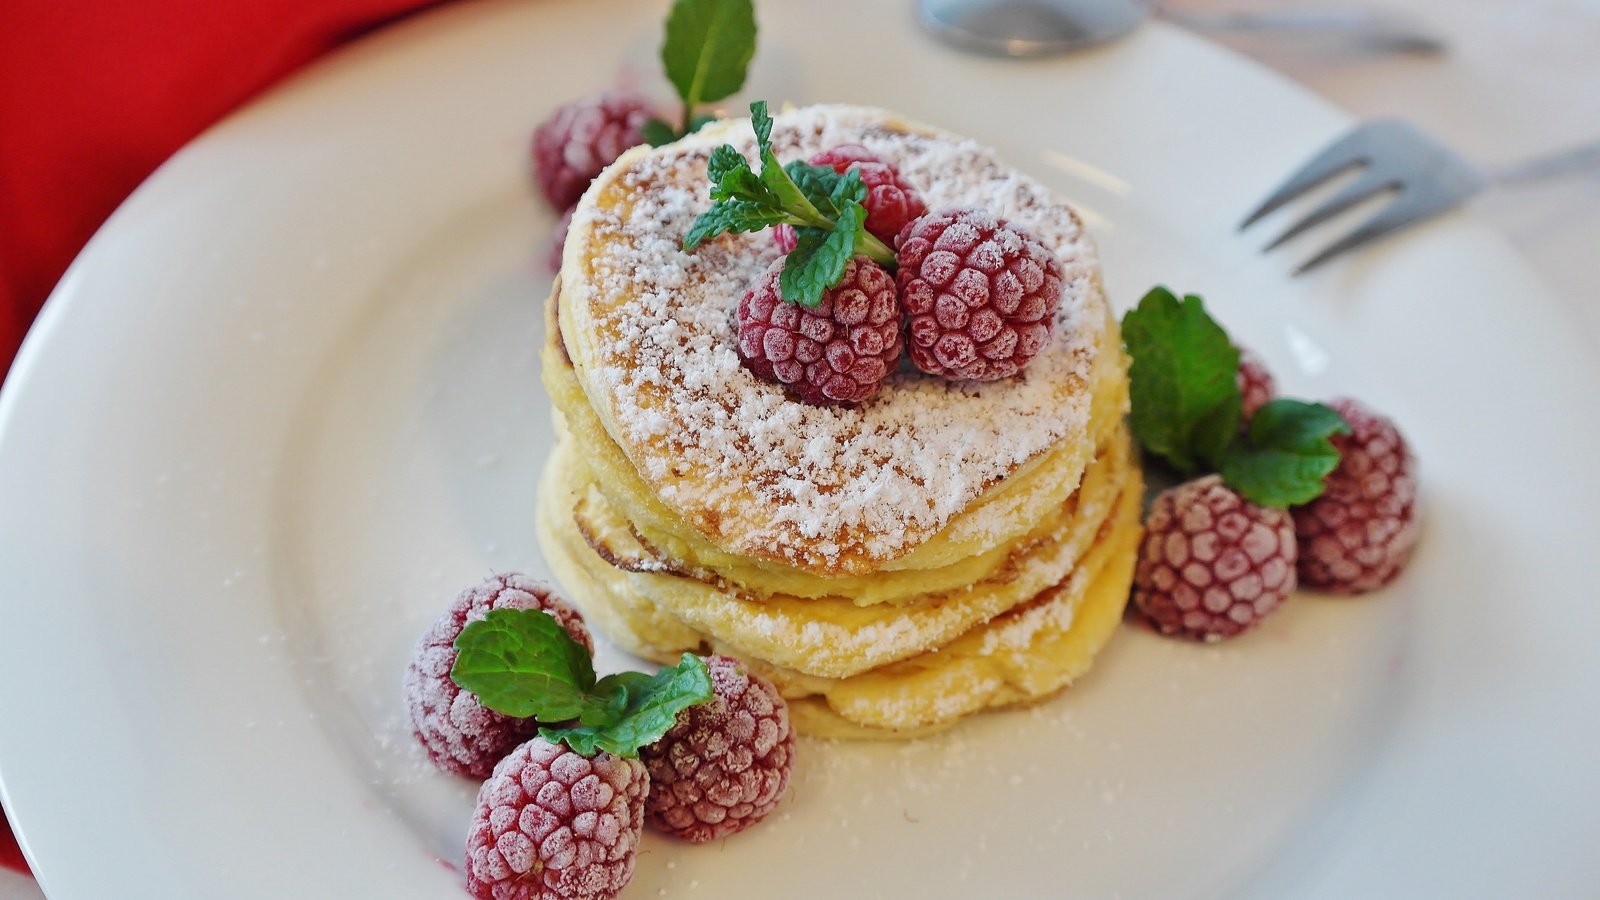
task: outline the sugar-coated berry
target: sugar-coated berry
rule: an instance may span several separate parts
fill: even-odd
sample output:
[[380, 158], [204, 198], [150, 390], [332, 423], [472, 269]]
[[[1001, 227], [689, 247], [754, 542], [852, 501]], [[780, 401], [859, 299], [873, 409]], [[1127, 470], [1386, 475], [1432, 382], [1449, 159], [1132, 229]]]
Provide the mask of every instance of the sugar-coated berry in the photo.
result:
[[656, 828], [698, 844], [737, 833], [762, 820], [779, 804], [790, 777], [793, 761], [793, 741], [786, 703], [773, 685], [726, 656], [712, 656], [705, 659], [714, 686], [715, 698], [681, 712], [674, 727], [655, 743], [640, 750], [640, 756], [651, 775], [651, 786], [646, 802], [647, 823]]
[[574, 639], [592, 652], [594, 643], [580, 614], [547, 584], [519, 573], [502, 573], [462, 591], [419, 640], [404, 676], [404, 694], [413, 732], [435, 765], [446, 771], [477, 778], [487, 777], [502, 756], [534, 733], [540, 723], [532, 719], [516, 719], [483, 707], [474, 694], [460, 689], [449, 676], [458, 654], [454, 642], [469, 622], [480, 620], [492, 609], [539, 609], [557, 619]]
[[[916, 189], [902, 178], [894, 166], [858, 144], [844, 144], [814, 154], [807, 162], [814, 166], [827, 166], [842, 174], [852, 169], [856, 171], [866, 189], [866, 196], [863, 204], [867, 212], [865, 229], [891, 247], [902, 229], [910, 222], [926, 212], [926, 206]], [[788, 225], [779, 225], [773, 231], [775, 242], [787, 254], [796, 246], [796, 232]]]
[[650, 782], [643, 763], [602, 752], [589, 759], [561, 745], [536, 736], [503, 758], [480, 789], [467, 840], [465, 863], [468, 891], [479, 900], [608, 900], [617, 896], [632, 878], [642, 828], [644, 799]]
[[1273, 399], [1276, 394], [1275, 380], [1263, 360], [1251, 351], [1243, 347], [1239, 347], [1240, 359], [1236, 380], [1242, 395], [1242, 422], [1247, 424], [1257, 411]]
[[909, 359], [921, 371], [954, 379], [990, 381], [1015, 376], [1049, 342], [1062, 295], [1062, 272], [1054, 252], [1024, 229], [983, 211], [956, 208], [926, 215], [908, 224], [897, 239], [897, 281], [907, 320]]
[[1351, 433], [1330, 438], [1341, 454], [1338, 466], [1325, 480], [1326, 491], [1308, 504], [1292, 509], [1299, 540], [1299, 578], [1303, 585], [1337, 593], [1358, 593], [1372, 590], [1394, 580], [1409, 559], [1418, 537], [1416, 460], [1394, 422], [1351, 399], [1341, 398], [1329, 403], [1351, 427]]
[[626, 150], [643, 142], [642, 127], [655, 114], [648, 102], [639, 95], [624, 91], [611, 91], [579, 99], [558, 108], [534, 131], [532, 153], [535, 180], [553, 207], [564, 210], [575, 204], [594, 177]]
[[778, 259], [748, 287], [737, 305], [738, 354], [745, 367], [762, 379], [785, 385], [799, 400], [816, 405], [852, 405], [870, 398], [894, 369], [903, 351], [899, 308], [893, 278], [880, 266], [865, 257], [856, 257], [847, 263], [840, 283], [824, 292], [818, 305], [810, 309], [782, 299], [778, 282], [785, 262]]
[[1146, 532], [1135, 572], [1133, 604], [1161, 633], [1212, 642], [1249, 630], [1282, 604], [1295, 587], [1296, 540], [1292, 520], [1287, 512], [1251, 504], [1224, 484], [1220, 476], [1208, 475], [1159, 493], [1146, 518]]

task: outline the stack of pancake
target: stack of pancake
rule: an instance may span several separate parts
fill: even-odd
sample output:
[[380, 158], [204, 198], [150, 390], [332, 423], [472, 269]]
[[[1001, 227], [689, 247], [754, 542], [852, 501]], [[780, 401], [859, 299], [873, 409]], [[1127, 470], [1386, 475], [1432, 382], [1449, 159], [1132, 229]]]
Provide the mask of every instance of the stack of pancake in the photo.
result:
[[548, 316], [542, 375], [553, 402], [558, 442], [541, 484], [537, 523], [546, 558], [574, 601], [614, 643], [665, 663], [687, 650], [733, 655], [780, 687], [802, 732], [835, 737], [904, 737], [935, 731], [977, 711], [1046, 697], [1084, 673], [1121, 620], [1138, 544], [1142, 484], [1126, 427], [1126, 360], [1102, 290], [1095, 253], [1076, 215], [1041, 185], [999, 163], [991, 150], [877, 110], [823, 105], [787, 111], [775, 121], [774, 148], [785, 162], [842, 143], [858, 143], [897, 166], [932, 208], [983, 207], [1026, 228], [1058, 252], [1064, 275], [1063, 302], [1050, 345], [1015, 379], [985, 384], [955, 383], [903, 369], [870, 401], [852, 409], [804, 405], [740, 367], [732, 312], [744, 288], [780, 254], [768, 234], [727, 235], [684, 253], [681, 237], [709, 202], [705, 164], [712, 148], [729, 142], [755, 157], [748, 121], [720, 123], [671, 146], [630, 150], [595, 181], [574, 214]]

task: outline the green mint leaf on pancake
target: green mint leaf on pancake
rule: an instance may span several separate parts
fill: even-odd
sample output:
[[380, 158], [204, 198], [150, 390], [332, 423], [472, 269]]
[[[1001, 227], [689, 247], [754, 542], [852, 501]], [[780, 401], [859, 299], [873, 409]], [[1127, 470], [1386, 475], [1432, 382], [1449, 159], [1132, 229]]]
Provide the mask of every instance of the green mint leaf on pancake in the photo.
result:
[[1188, 295], [1180, 301], [1169, 289], [1158, 287], [1149, 291], [1123, 319], [1123, 338], [1132, 360], [1129, 373], [1131, 401], [1130, 424], [1134, 434], [1146, 451], [1164, 459], [1181, 472], [1189, 475], [1215, 465], [1238, 431], [1242, 398], [1236, 379], [1240, 355], [1224, 330], [1207, 314], [1200, 296]]
[[591, 724], [586, 722], [567, 727], [542, 727], [539, 735], [553, 742], [564, 742], [577, 753], [587, 756], [603, 751], [626, 757], [636, 756], [639, 749], [660, 739], [676, 722], [678, 714], [689, 707], [712, 699], [713, 691], [709, 673], [703, 660], [685, 652], [677, 666], [663, 668], [653, 676], [632, 672], [608, 676], [595, 685], [594, 695], [611, 714], [607, 722]]
[[813, 166], [800, 161], [794, 161], [784, 166], [784, 170], [812, 206], [825, 216], [836, 217], [838, 211], [832, 200], [832, 194], [842, 177], [833, 168], [824, 166]]
[[707, 164], [708, 176], [712, 182], [711, 195], [714, 203], [711, 209], [697, 217], [684, 239], [684, 248], [690, 251], [704, 241], [724, 233], [744, 233], [762, 230], [773, 225], [792, 221], [776, 195], [750, 167], [743, 155], [730, 145], [721, 145], [712, 152]]
[[1333, 435], [1350, 433], [1349, 426], [1336, 411], [1324, 405], [1287, 399], [1277, 399], [1266, 404], [1253, 415], [1246, 431], [1227, 448], [1219, 462], [1219, 470], [1225, 482], [1247, 500], [1262, 506], [1282, 508], [1309, 502], [1322, 493], [1326, 476], [1338, 465], [1340, 454], [1329, 438]]
[[814, 308], [825, 291], [837, 285], [851, 256], [863, 255], [890, 269], [895, 265], [895, 252], [865, 229], [865, 186], [855, 170], [841, 175], [830, 168], [813, 166], [797, 161], [781, 166], [771, 146], [772, 119], [763, 100], [751, 103], [751, 125], [756, 137], [761, 164], [759, 172], [752, 170], [744, 155], [731, 145], [718, 146], [707, 159], [707, 174], [711, 184], [712, 208], [698, 217], [684, 237], [684, 249], [692, 250], [706, 240], [727, 233], [748, 233], [781, 224], [796, 228], [797, 247], [788, 255], [780, 282], [783, 299]]
[[838, 284], [850, 259], [857, 254], [859, 235], [864, 233], [865, 210], [861, 203], [850, 199], [840, 211], [836, 225], [832, 231], [816, 228], [797, 228], [797, 245], [787, 258], [779, 279], [780, 293], [784, 300], [810, 308], [818, 306], [825, 291]]
[[757, 28], [752, 0], [676, 0], [667, 16], [660, 54], [665, 73], [683, 103], [682, 135], [694, 132], [703, 123], [694, 112], [700, 104], [724, 99], [742, 88], [756, 45]]
[[685, 249], [692, 249], [703, 241], [724, 233], [742, 233], [758, 231], [787, 221], [787, 217], [766, 207], [745, 201], [728, 201], [699, 216], [685, 237]]
[[781, 211], [777, 199], [759, 176], [751, 169], [747, 160], [733, 146], [724, 144], [714, 149], [707, 162], [707, 172], [712, 184], [711, 197], [716, 201], [741, 199]]
[[838, 209], [842, 209], [847, 202], [854, 202], [864, 205], [867, 197], [867, 190], [865, 185], [861, 180], [859, 171], [852, 169], [839, 176], [832, 189], [829, 200], [831, 205]]
[[659, 147], [675, 141], [679, 136], [672, 126], [664, 120], [657, 118], [652, 118], [644, 123], [640, 131], [645, 141], [653, 147]]
[[777, 159], [770, 143], [770, 136], [773, 123], [764, 101], [755, 101], [750, 106], [752, 127], [756, 135], [761, 165], [759, 176], [761, 183], [771, 194], [777, 206], [802, 221], [817, 221], [827, 219], [810, 201], [805, 193], [795, 182]]
[[515, 718], [535, 717], [543, 721], [559, 721], [579, 717], [590, 708], [596, 680], [588, 650], [569, 635], [559, 622], [542, 610], [492, 609], [483, 620], [468, 623], [454, 643], [459, 652], [450, 677], [459, 687], [475, 695], [485, 707]]

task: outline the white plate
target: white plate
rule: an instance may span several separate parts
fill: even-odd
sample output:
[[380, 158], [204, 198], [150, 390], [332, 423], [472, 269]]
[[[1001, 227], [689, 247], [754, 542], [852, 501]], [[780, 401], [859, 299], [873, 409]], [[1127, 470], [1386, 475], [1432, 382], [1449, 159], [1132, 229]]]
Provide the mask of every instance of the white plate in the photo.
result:
[[[30, 338], [0, 402], [0, 692], [0, 773], [23, 838], [51, 897], [459, 897], [459, 859], [473, 786], [421, 766], [400, 718], [398, 678], [413, 639], [456, 589], [495, 568], [543, 569], [532, 526], [534, 483], [551, 435], [534, 365], [551, 213], [529, 198], [524, 162], [530, 129], [553, 104], [622, 78], [654, 80], [661, 2], [504, 1], [446, 7], [340, 54], [210, 132], [174, 159], [121, 209], [67, 276]], [[1357, 394], [1399, 417], [1423, 459], [1429, 522], [1419, 559], [1398, 586], [1362, 600], [1297, 599], [1257, 634], [1212, 649], [1125, 629], [1082, 685], [1036, 711], [987, 716], [944, 738], [903, 746], [804, 744], [792, 797], [768, 825], [701, 849], [648, 837], [629, 896], [903, 897], [1574, 896], [1593, 892], [1600, 821], [1600, 741], [1588, 685], [1600, 683], [1592, 562], [1596, 367], [1539, 287], [1486, 226], [1456, 215], [1304, 281], [1284, 277], [1308, 246], [1264, 258], [1232, 229], [1243, 210], [1346, 120], [1296, 89], [1181, 33], [1155, 26], [1108, 50], [1048, 63], [1011, 64], [954, 56], [912, 31], [904, 4], [764, 3], [762, 49], [747, 97], [875, 103], [981, 138], [1082, 204], [1103, 244], [1107, 282], [1121, 306], [1158, 280], [1202, 294], [1298, 395]]]

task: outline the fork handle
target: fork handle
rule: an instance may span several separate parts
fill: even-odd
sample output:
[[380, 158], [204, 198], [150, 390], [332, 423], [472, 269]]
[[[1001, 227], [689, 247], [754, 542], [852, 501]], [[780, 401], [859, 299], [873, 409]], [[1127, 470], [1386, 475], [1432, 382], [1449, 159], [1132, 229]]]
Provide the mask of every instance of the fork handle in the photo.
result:
[[1487, 172], [1488, 178], [1497, 184], [1510, 185], [1524, 184], [1558, 176], [1592, 170], [1600, 171], [1600, 139], [1521, 161], [1493, 168]]

